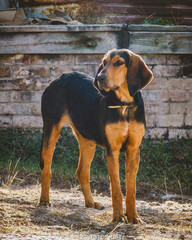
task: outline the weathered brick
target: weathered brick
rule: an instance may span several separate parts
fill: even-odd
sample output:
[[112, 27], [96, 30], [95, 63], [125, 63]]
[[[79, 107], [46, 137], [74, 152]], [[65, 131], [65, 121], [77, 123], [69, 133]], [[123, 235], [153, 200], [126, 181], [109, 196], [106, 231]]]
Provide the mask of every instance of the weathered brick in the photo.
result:
[[31, 75], [31, 71], [30, 73], [29, 67], [22, 67], [18, 66], [14, 68], [13, 71], [13, 78], [29, 78]]
[[78, 65], [79, 64], [83, 65], [81, 64], [95, 64], [99, 65], [101, 62], [104, 55], [100, 54], [96, 54], [98, 55], [76, 55], [76, 59], [75, 63]]
[[181, 60], [181, 64], [183, 65], [187, 65], [185, 66], [190, 65], [191, 65], [192, 61], [192, 54], [182, 54], [184, 55], [180, 55]]
[[[0, 114], [5, 114], [0, 116], [0, 127], [12, 127], [14, 119], [14, 126], [27, 128], [28, 127], [35, 127], [42, 126], [40, 103], [42, 92], [49, 84], [53, 79], [64, 72], [75, 71], [80, 71], [85, 72], [94, 77], [98, 69], [98, 66], [103, 56], [99, 54], [95, 55], [85, 54], [87, 55], [68, 55], [64, 54], [46, 55], [48, 54], [40, 55], [18, 54], [14, 55], [2, 55], [0, 59], [0, 66], [7, 69], [0, 81]], [[192, 139], [192, 131], [190, 128], [192, 125], [192, 86], [191, 69], [192, 55], [162, 55], [143, 54], [142, 57], [150, 68], [153, 68], [154, 76], [154, 80], [143, 91], [146, 113], [147, 127], [146, 137], [157, 138], [167, 138], [165, 137], [175, 138], [179, 135], [185, 137], [190, 136]], [[190, 77], [181, 77], [184, 70], [184, 74]], [[189, 129], [184, 130], [185, 126]]]
[[169, 139], [185, 138], [188, 139], [188, 138], [192, 138], [192, 129], [180, 129], [170, 128], [169, 131]]
[[152, 114], [147, 114], [146, 117], [146, 126], [149, 127], [155, 127], [156, 125], [156, 115]]
[[0, 103], [0, 114], [5, 115], [41, 115], [41, 104], [39, 103]]
[[157, 127], [181, 127], [183, 126], [184, 116], [182, 115], [157, 115]]
[[32, 114], [37, 115], [41, 115], [41, 104], [37, 103], [35, 105], [34, 103], [31, 107]]
[[16, 54], [14, 58], [15, 58], [15, 62], [16, 64], [27, 65], [31, 64], [31, 56], [26, 54]]
[[182, 114], [191, 113], [192, 111], [192, 102], [187, 103], [183, 102], [185, 103], [170, 103], [170, 114]]
[[50, 77], [49, 79], [45, 79], [47, 80], [37, 78], [34, 82], [34, 89], [35, 91], [44, 90], [48, 85], [49, 87], [50, 82], [55, 79], [53, 78], [55, 77]]
[[184, 78], [183, 80], [184, 84], [184, 88], [182, 89], [190, 90], [188, 89], [192, 89], [192, 78]]
[[167, 89], [168, 83], [168, 79], [163, 77], [164, 78], [155, 78], [151, 81], [149, 85], [147, 85], [146, 90], [156, 90], [163, 89]]
[[167, 58], [167, 65], [181, 65], [182, 63], [181, 56], [179, 55], [168, 55], [166, 56]]
[[182, 74], [182, 70], [181, 66], [170, 66], [158, 65], [154, 67], [152, 71], [153, 71], [154, 77], [174, 77], [181, 76]]
[[0, 128], [7, 128], [12, 127], [12, 117], [10, 116], [1, 116], [0, 114]]
[[189, 98], [191, 102], [192, 100], [192, 91], [190, 89], [189, 94]]
[[27, 115], [31, 114], [31, 109], [29, 104], [23, 103], [0, 103], [0, 113], [3, 115], [10, 115], [19, 114], [23, 115], [21, 114]]
[[13, 79], [9, 80], [1, 80], [0, 83], [0, 90], [26, 90], [32, 87], [31, 81], [26, 79]]
[[7, 102], [7, 104], [10, 100], [10, 92], [6, 91], [1, 91], [0, 94], [0, 102], [5, 103], [3, 102]]
[[160, 139], [166, 139], [168, 136], [168, 132], [167, 128], [148, 128], [146, 129], [145, 138]]
[[183, 66], [183, 76], [192, 77], [192, 65], [188, 66]]
[[141, 56], [146, 63], [146, 64], [153, 65], [165, 65], [166, 63], [166, 55], [148, 54], [142, 54]]
[[13, 116], [13, 127], [20, 128], [41, 128], [43, 124], [42, 125], [42, 120], [41, 116]]
[[9, 66], [3, 65], [5, 66], [0, 66], [0, 77], [2, 78], [6, 77], [10, 77], [11, 75], [11, 70]]
[[1, 55], [0, 60], [0, 64], [6, 65], [10, 65], [15, 63], [15, 55]]
[[36, 65], [42, 65], [57, 66], [61, 66], [61, 65], [65, 66], [69, 65], [70, 66], [75, 64], [75, 55], [57, 54], [52, 55], [52, 54], [44, 54], [40, 55], [33, 55], [31, 58], [31, 60], [32, 64]]
[[187, 90], [192, 89], [192, 78], [169, 78], [167, 82], [167, 85], [168, 89], [173, 90], [171, 89], [175, 90], [180, 89]]
[[158, 101], [162, 98], [160, 97], [162, 93], [162, 91], [158, 90], [147, 90], [147, 88], [142, 91], [143, 97], [145, 101], [145, 102]]
[[185, 125], [188, 126], [192, 126], [192, 112], [190, 112], [190, 113], [186, 115], [185, 120]]
[[169, 103], [163, 103], [159, 101], [157, 103], [153, 103], [149, 102], [145, 103], [145, 110], [146, 114], [157, 114], [155, 113], [163, 114], [167, 114], [169, 111]]
[[11, 94], [11, 102], [30, 102], [28, 103], [34, 102], [39, 103], [41, 99], [42, 93], [41, 91], [12, 91]]
[[161, 101], [176, 102], [184, 102], [189, 101], [189, 98], [190, 96], [188, 91], [180, 90], [182, 91], [177, 90], [173, 91], [175, 90], [170, 90], [166, 91], [162, 91], [159, 99], [161, 99]]
[[157, 79], [153, 79], [150, 83], [150, 84], [147, 85], [146, 89], [149, 90], [158, 90], [159, 88], [159, 84]]
[[71, 69], [74, 71], [78, 71], [81, 72], [86, 73], [91, 76], [94, 77], [96, 73], [95, 68], [95, 66], [91, 67], [92, 66], [75, 66]]
[[13, 73], [13, 77], [16, 78], [29, 78], [29, 77], [31, 78], [35, 76], [44, 77], [50, 77], [51, 73], [51, 71], [49, 67], [48, 66], [44, 66], [32, 65], [33, 66], [18, 67], [18, 66], [14, 68]]
[[73, 66], [64, 66], [62, 67], [56, 67], [52, 68], [51, 72], [51, 76], [55, 78], [64, 73], [65, 72], [71, 72], [73, 70]]
[[50, 77], [51, 75], [51, 71], [49, 67], [47, 66], [42, 66], [32, 65], [34, 66], [30, 66], [30, 70], [29, 70], [31, 74], [32, 78], [33, 76], [46, 77]]

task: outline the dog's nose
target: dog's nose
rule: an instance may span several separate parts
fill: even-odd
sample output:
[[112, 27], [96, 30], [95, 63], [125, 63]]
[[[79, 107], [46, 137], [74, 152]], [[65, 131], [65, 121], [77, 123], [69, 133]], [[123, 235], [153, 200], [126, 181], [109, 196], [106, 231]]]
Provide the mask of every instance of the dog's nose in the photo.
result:
[[97, 80], [101, 82], [105, 80], [106, 78], [105, 74], [100, 74], [97, 76]]

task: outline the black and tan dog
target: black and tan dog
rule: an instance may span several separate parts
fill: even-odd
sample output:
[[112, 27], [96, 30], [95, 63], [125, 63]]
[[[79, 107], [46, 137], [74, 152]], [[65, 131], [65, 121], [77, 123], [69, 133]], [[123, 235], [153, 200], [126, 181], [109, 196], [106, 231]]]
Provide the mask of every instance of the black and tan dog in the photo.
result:
[[[143, 99], [140, 90], [146, 86], [153, 78], [152, 72], [150, 71], [141, 57], [126, 49], [112, 50], [105, 55], [100, 66], [93, 84], [93, 78], [85, 74], [77, 72], [65, 73], [51, 83], [44, 92], [42, 98], [43, 134], [41, 157], [42, 179], [42, 189], [41, 193], [40, 204], [45, 205], [49, 205], [49, 192], [51, 173], [51, 164], [56, 142], [58, 140], [61, 129], [66, 124], [70, 124], [78, 142], [80, 153], [78, 168], [76, 173], [82, 189], [87, 207], [101, 209], [105, 208], [99, 203], [94, 201], [90, 189], [89, 181], [90, 177], [90, 166], [93, 159], [96, 145], [97, 144], [105, 149], [112, 192], [113, 217], [113, 221], [127, 221], [131, 223], [136, 223], [141, 222], [137, 214], [135, 201], [136, 187], [136, 177], [139, 164], [139, 148], [145, 132], [145, 119]], [[119, 155], [120, 151], [124, 151], [126, 156], [126, 213], [124, 216], [123, 205], [123, 198], [120, 185], [119, 172]]]

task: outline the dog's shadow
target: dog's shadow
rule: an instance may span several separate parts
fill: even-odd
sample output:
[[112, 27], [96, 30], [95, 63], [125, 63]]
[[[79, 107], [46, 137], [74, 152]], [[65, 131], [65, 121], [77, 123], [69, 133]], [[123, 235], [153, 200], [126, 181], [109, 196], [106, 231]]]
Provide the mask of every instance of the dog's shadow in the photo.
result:
[[[31, 214], [31, 220], [33, 224], [44, 226], [55, 227], [59, 226], [65, 228], [72, 230], [76, 230], [87, 231], [87, 234], [103, 234], [107, 235], [115, 233], [123, 234], [127, 236], [134, 236], [134, 237], [138, 236], [135, 228], [132, 224], [120, 223], [114, 223], [110, 220], [101, 222], [103, 220], [95, 218], [90, 219], [84, 206], [67, 204], [60, 206], [54, 207], [54, 203], [52, 207], [37, 206]], [[98, 214], [100, 210], [92, 209], [88, 210], [90, 211], [96, 211]], [[107, 213], [103, 212], [104, 216]], [[106, 210], [101, 210], [102, 211]]]

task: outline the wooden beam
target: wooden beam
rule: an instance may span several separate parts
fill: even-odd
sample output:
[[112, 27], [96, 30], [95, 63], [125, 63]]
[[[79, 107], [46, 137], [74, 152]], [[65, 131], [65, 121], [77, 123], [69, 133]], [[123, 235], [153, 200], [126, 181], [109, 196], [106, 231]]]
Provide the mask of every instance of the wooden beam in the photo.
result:
[[85, 24], [87, 25], [81, 24], [83, 25], [38, 25], [10, 26], [0, 26], [0, 33], [3, 32], [93, 32], [91, 31], [98, 32], [104, 32], [109, 31], [111, 32], [116, 31], [120, 31], [125, 28], [126, 28], [127, 25], [121, 24]]
[[132, 24], [128, 25], [124, 24], [88, 24], [84, 25], [35, 25], [13, 26], [0, 26], [0, 33], [11, 32], [88, 32], [92, 31], [103, 32], [110, 31], [110, 32], [123, 30], [132, 31], [163, 32], [192, 32], [192, 26], [178, 26], [180, 25], [174, 26], [150, 25], [144, 24]]
[[192, 54], [192, 30], [191, 26], [176, 26], [172, 27], [168, 26], [140, 25], [126, 25], [116, 24], [114, 25], [91, 25], [57, 26], [12, 26], [0, 27], [0, 54], [105, 54], [109, 49], [116, 48], [127, 48], [138, 54], [142, 53], [157, 54]]
[[[65, 32], [64, 33], [60, 32], [52, 33], [54, 32], [44, 33], [40, 32], [30, 33], [5, 33], [0, 36], [0, 54], [102, 54], [113, 48], [124, 48], [128, 46], [126, 43], [128, 38], [128, 32], [121, 32]], [[123, 34], [124, 39], [120, 38]]]
[[130, 42], [129, 49], [137, 53], [162, 54], [191, 54], [192, 52], [192, 33], [186, 32], [130, 32]]

